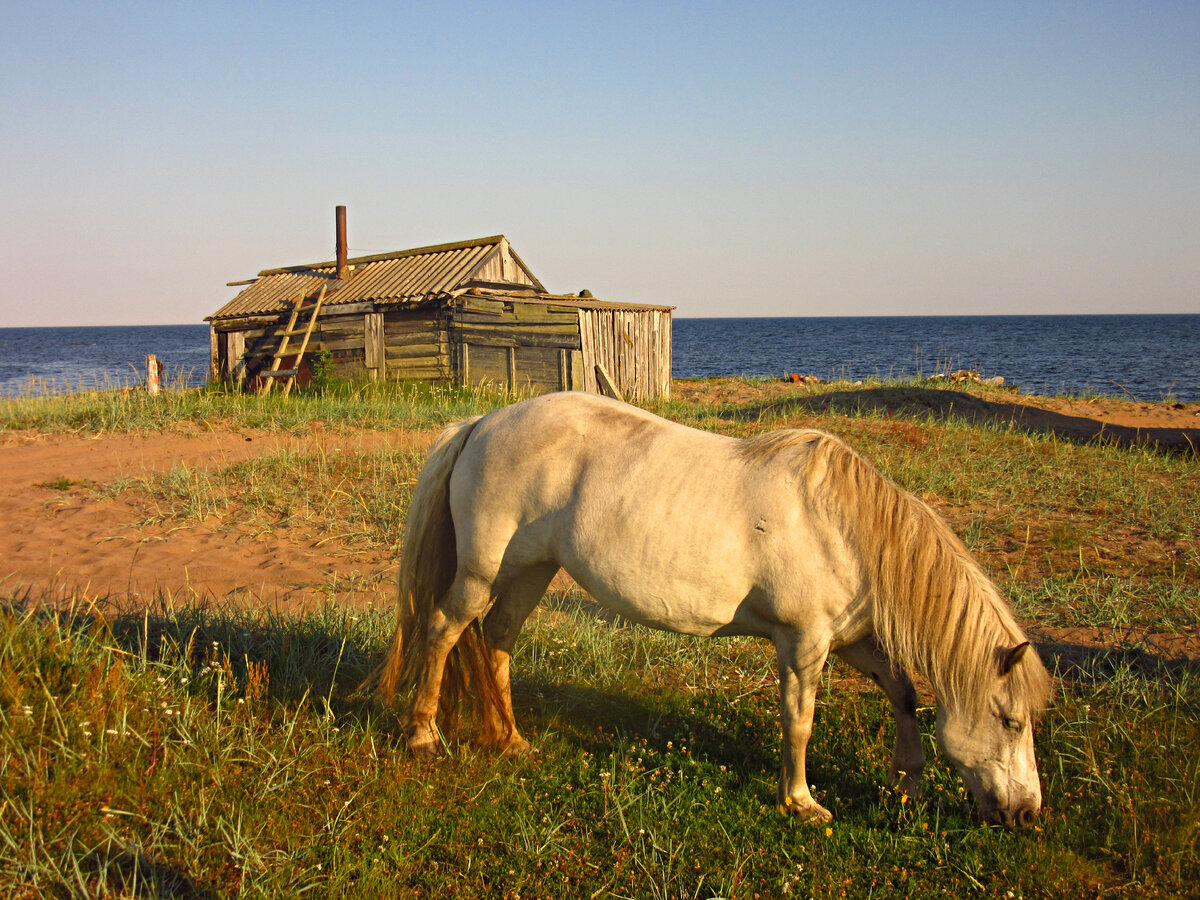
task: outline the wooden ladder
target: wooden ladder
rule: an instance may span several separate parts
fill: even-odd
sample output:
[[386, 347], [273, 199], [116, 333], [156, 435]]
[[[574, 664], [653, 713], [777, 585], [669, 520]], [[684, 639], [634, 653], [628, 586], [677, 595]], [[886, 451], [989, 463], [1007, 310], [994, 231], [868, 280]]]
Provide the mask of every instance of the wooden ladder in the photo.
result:
[[[310, 306], [305, 306], [306, 295], [299, 297], [294, 303], [288, 323], [283, 332], [277, 334], [281, 341], [273, 356], [271, 368], [259, 374], [263, 382], [259, 390], [259, 396], [269, 393], [276, 379], [284, 379], [283, 389], [285, 398], [289, 393], [298, 375], [303, 356], [308, 347], [310, 337], [325, 297], [328, 285], [323, 285], [315, 301]], [[295, 352], [296, 358], [295, 369], [280, 369], [282, 359], [294, 353], [288, 349], [291, 337], [303, 335], [299, 350]], [[300, 329], [296, 327], [300, 314], [310, 310], [312, 314], [304, 328]]]

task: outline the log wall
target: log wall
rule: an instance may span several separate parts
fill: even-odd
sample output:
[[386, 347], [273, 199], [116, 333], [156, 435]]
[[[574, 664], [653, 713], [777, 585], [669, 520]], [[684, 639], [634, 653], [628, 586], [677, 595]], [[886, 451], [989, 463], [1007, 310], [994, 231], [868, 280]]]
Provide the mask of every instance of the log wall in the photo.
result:
[[457, 375], [461, 384], [490, 384], [506, 390], [532, 393], [583, 388], [583, 364], [577, 311], [573, 308], [543, 303], [512, 301], [464, 295], [456, 301], [450, 333], [454, 344]]

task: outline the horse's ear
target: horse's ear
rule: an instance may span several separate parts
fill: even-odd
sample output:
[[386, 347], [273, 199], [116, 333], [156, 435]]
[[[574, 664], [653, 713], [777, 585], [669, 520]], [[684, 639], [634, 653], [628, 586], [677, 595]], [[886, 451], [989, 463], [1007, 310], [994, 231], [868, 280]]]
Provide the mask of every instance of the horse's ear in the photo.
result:
[[1000, 672], [1001, 678], [1009, 675], [1012, 670], [1023, 657], [1032, 644], [1028, 640], [1004, 652], [1000, 664]]

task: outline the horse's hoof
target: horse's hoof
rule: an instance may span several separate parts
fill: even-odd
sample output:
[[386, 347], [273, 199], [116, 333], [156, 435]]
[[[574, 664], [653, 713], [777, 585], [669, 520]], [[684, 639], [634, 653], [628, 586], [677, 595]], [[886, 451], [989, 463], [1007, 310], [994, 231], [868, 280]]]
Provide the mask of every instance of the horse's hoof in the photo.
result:
[[779, 812], [813, 824], [823, 824], [832, 822], [833, 816], [829, 811], [811, 799], [803, 801], [792, 798], [787, 798], [777, 805]]
[[502, 756], [522, 756], [534, 753], [534, 749], [530, 743], [520, 736], [516, 736], [500, 746], [499, 750]]
[[433, 733], [422, 735], [415, 735], [409, 738], [407, 744], [409, 752], [415, 757], [426, 759], [434, 759], [440, 751], [440, 743]]
[[923, 781], [920, 773], [910, 773], [899, 771], [890, 774], [887, 780], [887, 788], [896, 795], [906, 795], [912, 799], [920, 799], [923, 794]]

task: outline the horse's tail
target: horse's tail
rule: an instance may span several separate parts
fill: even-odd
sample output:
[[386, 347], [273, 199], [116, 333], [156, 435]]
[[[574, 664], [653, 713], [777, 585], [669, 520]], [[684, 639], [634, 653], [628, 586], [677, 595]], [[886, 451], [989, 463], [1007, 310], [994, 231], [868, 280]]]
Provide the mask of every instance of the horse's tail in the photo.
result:
[[[385, 701], [391, 701], [397, 691], [414, 686], [424, 662], [425, 644], [432, 613], [453, 582], [457, 568], [456, 535], [449, 504], [449, 481], [460, 453], [481, 416], [451, 425], [437, 438], [417, 479], [408, 511], [398, 582], [397, 625], [385, 660], [369, 678]], [[471, 695], [484, 703], [496, 689], [478, 621], [466, 629], [448, 658], [443, 679], [443, 698], [451, 712], [462, 696]]]

